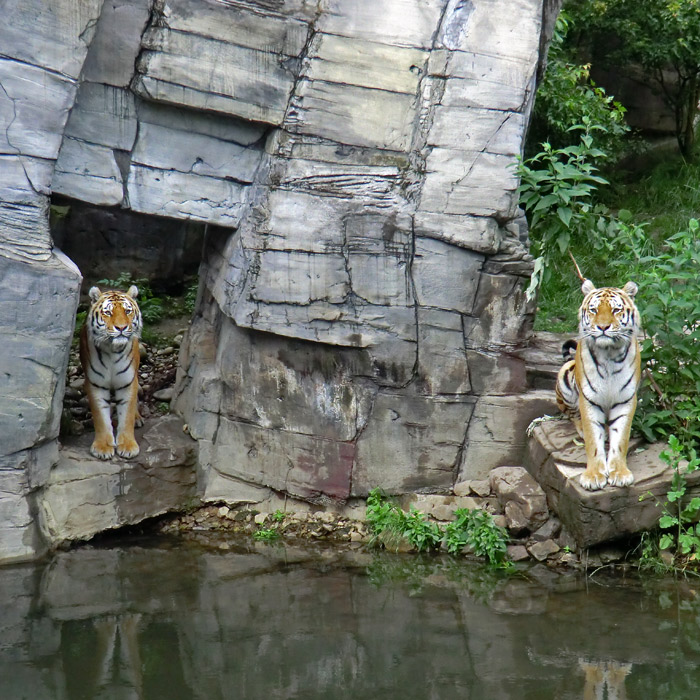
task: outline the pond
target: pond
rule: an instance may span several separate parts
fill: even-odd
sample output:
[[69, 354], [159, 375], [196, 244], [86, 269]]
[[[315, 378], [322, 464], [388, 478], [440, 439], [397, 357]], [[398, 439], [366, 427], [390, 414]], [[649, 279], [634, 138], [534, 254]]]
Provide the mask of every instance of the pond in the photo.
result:
[[494, 576], [476, 564], [443, 557], [426, 558], [315, 547], [279, 546], [211, 539], [199, 541], [137, 539], [58, 552], [47, 563], [0, 567], [0, 696], [1, 700], [86, 699], [283, 699], [342, 698], [500, 699], [633, 698], [658, 699], [697, 698], [700, 686], [700, 583], [668, 579], [652, 583], [607, 576], [605, 570], [586, 577], [556, 574], [539, 565], [505, 578]]

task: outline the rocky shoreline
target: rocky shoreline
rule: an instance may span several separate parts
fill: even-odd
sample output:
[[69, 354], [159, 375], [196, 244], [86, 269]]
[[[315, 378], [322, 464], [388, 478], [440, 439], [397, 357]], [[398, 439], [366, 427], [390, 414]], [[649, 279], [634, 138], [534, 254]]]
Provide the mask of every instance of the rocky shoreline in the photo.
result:
[[[488, 480], [458, 484], [454, 490], [461, 495], [409, 494], [396, 500], [405, 509], [414, 507], [427, 515], [431, 522], [444, 524], [452, 519], [456, 508], [482, 508], [492, 515], [496, 524], [506, 528], [509, 536], [508, 557], [513, 562], [541, 564], [554, 571], [589, 571], [604, 567], [625, 571], [637, 566], [629, 557], [629, 547], [619, 543], [612, 543], [577, 552], [575, 542], [556, 516], [548, 511], [537, 493], [523, 495], [532, 485], [531, 478], [523, 468], [505, 467]], [[298, 541], [326, 543], [354, 549], [385, 546], [382, 538], [375, 538], [369, 525], [364, 518], [363, 502], [336, 511], [315, 509], [307, 504], [297, 504], [302, 510], [270, 510], [270, 504], [233, 506], [220, 502], [196, 507], [185, 513], [172, 513], [161, 517], [149, 525], [149, 532], [158, 535], [197, 536], [216, 536], [218, 548], [227, 548], [226, 537], [241, 536], [263, 541], [295, 545]], [[416, 552], [406, 539], [387, 543], [387, 550], [407, 554]], [[476, 559], [466, 547], [461, 554], [471, 559]], [[507, 488], [508, 482], [512, 486], [515, 481], [517, 488]]]

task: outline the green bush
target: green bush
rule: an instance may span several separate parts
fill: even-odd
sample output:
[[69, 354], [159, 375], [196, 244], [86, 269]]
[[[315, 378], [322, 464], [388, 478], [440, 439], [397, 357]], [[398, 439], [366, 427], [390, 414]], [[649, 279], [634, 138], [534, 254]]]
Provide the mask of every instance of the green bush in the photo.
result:
[[624, 122], [625, 108], [590, 79], [590, 64], [582, 64], [577, 61], [574, 50], [568, 46], [567, 37], [574, 23], [570, 14], [562, 10], [558, 16], [548, 54], [546, 71], [538, 87], [529, 140], [529, 144], [546, 141], [556, 148], [574, 145], [576, 140], [570, 129], [586, 120], [603, 128], [599, 136], [599, 145], [608, 152], [616, 154], [622, 150], [625, 136], [630, 129]]
[[466, 546], [475, 555], [484, 557], [492, 568], [506, 569], [513, 565], [506, 556], [508, 538], [505, 529], [496, 525], [490, 513], [480, 510], [456, 509], [455, 520], [443, 527], [436, 523], [431, 523], [424, 514], [413, 507], [407, 513], [389, 499], [378, 489], [374, 489], [368, 494], [366, 516], [373, 534], [373, 542], [377, 543], [381, 537], [385, 545], [397, 544], [403, 537], [419, 552], [437, 549], [442, 545], [452, 555], [460, 554]]
[[700, 225], [696, 219], [690, 219], [686, 229], [670, 237], [661, 251], [655, 254], [640, 255], [636, 263], [636, 280], [640, 288], [637, 300], [642, 317], [646, 337], [642, 342], [642, 361], [649, 379], [640, 390], [635, 426], [649, 440], [667, 439], [671, 434], [676, 435], [682, 444], [690, 446], [700, 444], [700, 326], [696, 319], [700, 319], [700, 295], [697, 288], [697, 281], [700, 277]]

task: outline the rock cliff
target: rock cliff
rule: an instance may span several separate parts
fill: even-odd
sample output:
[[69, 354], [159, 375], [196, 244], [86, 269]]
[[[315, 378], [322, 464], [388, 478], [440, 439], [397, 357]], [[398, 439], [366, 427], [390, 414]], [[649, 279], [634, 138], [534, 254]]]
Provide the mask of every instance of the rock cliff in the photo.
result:
[[547, 394], [526, 391], [525, 363], [516, 353], [528, 333], [531, 312], [523, 292], [531, 268], [525, 223], [518, 215], [514, 164], [521, 148], [556, 0], [88, 0], [10, 0], [0, 30], [0, 268], [0, 371], [7, 381], [0, 402], [0, 558], [35, 557], [51, 534], [42, 517], [56, 479], [58, 419], [81, 274], [53, 245], [47, 217], [51, 194], [135, 214], [206, 224], [197, 311], [183, 346], [175, 405], [199, 444], [198, 489], [204, 500], [259, 501], [273, 490], [318, 503], [344, 502], [378, 485], [391, 492], [450, 489], [456, 479], [483, 477], [491, 467], [519, 458], [525, 438], [519, 428], [547, 404]]

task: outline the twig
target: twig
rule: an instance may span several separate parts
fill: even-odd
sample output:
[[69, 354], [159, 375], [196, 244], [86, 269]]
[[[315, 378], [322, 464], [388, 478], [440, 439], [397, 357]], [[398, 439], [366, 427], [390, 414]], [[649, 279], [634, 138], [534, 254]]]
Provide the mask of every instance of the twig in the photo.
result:
[[652, 387], [659, 397], [662, 407], [667, 410], [668, 406], [665, 400], [662, 392], [660, 388], [654, 379], [649, 369], [645, 367], [644, 374], [649, 381]]
[[586, 280], [583, 276], [577, 263], [573, 255], [569, 249], [568, 252], [573, 262], [578, 276], [581, 281], [581, 282], [585, 282]]

